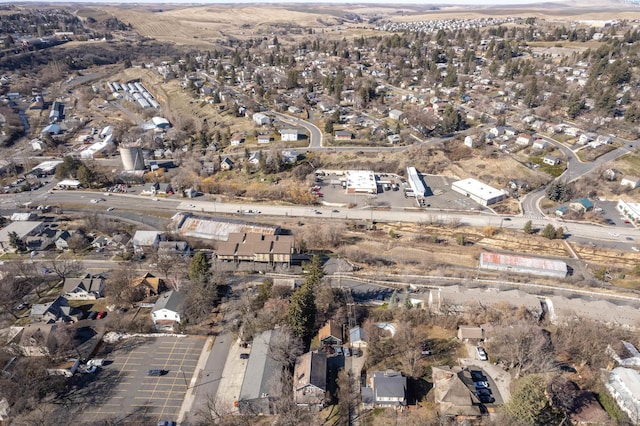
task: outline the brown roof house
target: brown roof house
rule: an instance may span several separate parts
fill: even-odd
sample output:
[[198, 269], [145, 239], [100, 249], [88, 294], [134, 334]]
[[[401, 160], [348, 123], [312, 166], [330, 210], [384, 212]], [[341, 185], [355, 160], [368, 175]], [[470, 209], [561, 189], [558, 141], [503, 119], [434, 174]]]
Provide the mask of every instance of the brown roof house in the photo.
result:
[[265, 263], [291, 263], [291, 258], [295, 251], [295, 241], [292, 235], [267, 235], [260, 233], [235, 233], [229, 233], [227, 240], [220, 243], [216, 252], [216, 257], [221, 260], [225, 260], [237, 262], [244, 261], [249, 261]]
[[343, 343], [342, 332], [342, 327], [335, 322], [330, 320], [319, 330], [318, 334], [319, 340], [322, 345], [340, 345]]
[[294, 370], [293, 384], [294, 398], [297, 405], [321, 409], [325, 403], [327, 388], [327, 362], [326, 355], [322, 352], [308, 352], [297, 358]]
[[467, 418], [474, 418], [481, 415], [481, 411], [479, 405], [479, 401], [470, 388], [462, 379], [462, 374], [463, 370], [459, 367], [437, 366], [432, 367], [433, 391], [438, 413], [442, 416], [450, 416], [458, 418], [460, 420]]
[[458, 328], [457, 335], [458, 339], [462, 341], [474, 341], [478, 342], [484, 340], [484, 331], [481, 327], [469, 326], [459, 326]]
[[142, 297], [144, 298], [157, 295], [165, 290], [165, 285], [163, 280], [155, 276], [150, 273], [147, 273], [141, 277], [136, 278], [131, 281], [131, 287], [137, 291], [139, 291]]

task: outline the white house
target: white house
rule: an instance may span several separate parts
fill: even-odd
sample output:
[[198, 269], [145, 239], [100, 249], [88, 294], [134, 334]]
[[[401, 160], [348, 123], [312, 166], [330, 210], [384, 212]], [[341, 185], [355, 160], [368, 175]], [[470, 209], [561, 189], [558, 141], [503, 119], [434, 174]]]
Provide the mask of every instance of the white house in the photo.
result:
[[254, 113], [252, 117], [253, 121], [258, 125], [266, 125], [270, 123], [270, 118], [266, 115], [262, 113]]
[[282, 141], [297, 141], [298, 139], [298, 130], [296, 129], [283, 129], [279, 131], [281, 136]]
[[549, 155], [546, 155], [543, 159], [543, 163], [549, 165], [554, 166], [559, 164], [560, 163], [560, 159], [557, 158], [557, 157]]
[[402, 111], [397, 109], [393, 109], [389, 111], [388, 116], [390, 119], [398, 121], [404, 119], [405, 115], [406, 114]]
[[185, 295], [176, 291], [171, 291], [161, 294], [151, 311], [152, 319], [157, 329], [172, 330], [175, 325], [181, 323]]
[[86, 274], [85, 276], [78, 278], [65, 278], [63, 287], [64, 297], [68, 300], [94, 300], [103, 297], [105, 286], [104, 278], [100, 275], [94, 275]]
[[407, 382], [406, 377], [403, 377], [401, 373], [396, 371], [389, 370], [387, 371], [376, 371], [372, 373], [372, 385], [374, 397], [374, 403], [377, 405], [395, 406], [406, 405], [406, 396]]
[[524, 134], [522, 134], [517, 137], [515, 141], [518, 145], [528, 146], [530, 144], [533, 139], [530, 135]]
[[639, 178], [635, 176], [626, 176], [621, 179], [620, 185], [623, 186], [627, 186], [631, 188], [632, 189], [638, 188], [640, 185], [640, 178]]
[[160, 242], [162, 233], [157, 231], [152, 231], [138, 230], [134, 235], [132, 242], [134, 249], [135, 253], [143, 253], [146, 251], [156, 251]]
[[541, 139], [538, 139], [534, 141], [532, 147], [535, 149], [545, 149], [548, 145], [548, 144], [545, 140]]

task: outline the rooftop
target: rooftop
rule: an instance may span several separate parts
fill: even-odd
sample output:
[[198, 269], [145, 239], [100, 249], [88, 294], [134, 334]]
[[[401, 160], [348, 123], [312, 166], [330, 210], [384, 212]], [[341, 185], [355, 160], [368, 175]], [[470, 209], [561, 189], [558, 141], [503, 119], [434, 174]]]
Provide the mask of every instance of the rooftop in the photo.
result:
[[495, 264], [505, 265], [517, 268], [540, 269], [567, 272], [567, 266], [564, 261], [524, 256], [503, 254], [490, 252], [481, 252], [481, 261], [486, 264], [488, 263]]
[[504, 192], [488, 185], [482, 182], [472, 178], [468, 178], [466, 179], [460, 180], [453, 183], [452, 186], [456, 187], [469, 192], [482, 199], [487, 200], [504, 194]]
[[280, 378], [283, 367], [268, 354], [270, 343], [276, 335], [277, 331], [273, 330], [268, 330], [257, 335], [253, 341], [249, 358], [240, 393], [239, 400], [248, 400], [270, 396], [278, 396], [281, 391], [281, 382]]

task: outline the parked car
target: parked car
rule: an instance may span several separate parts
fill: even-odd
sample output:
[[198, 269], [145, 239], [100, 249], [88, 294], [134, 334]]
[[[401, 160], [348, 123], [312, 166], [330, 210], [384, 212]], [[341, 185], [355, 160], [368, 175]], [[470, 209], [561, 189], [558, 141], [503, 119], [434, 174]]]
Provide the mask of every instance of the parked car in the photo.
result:
[[96, 311], [89, 311], [88, 316], [87, 314], [87, 319], [92, 320], [96, 319], [98, 312]]
[[482, 388], [478, 389], [478, 387], [475, 392], [477, 396], [491, 396], [491, 390], [486, 388]]
[[477, 389], [484, 388], [488, 388], [490, 387], [488, 382], [486, 381], [474, 381], [474, 385]]
[[476, 350], [478, 357], [478, 359], [482, 361], [487, 361], [488, 359], [487, 353], [486, 352], [483, 347], [478, 346], [477, 348], [476, 346]]
[[243, 360], [249, 359], [249, 353], [241, 353], [240, 355], [240, 359], [245, 359]]
[[351, 356], [351, 352], [350, 348], [346, 347], [344, 347], [344, 355], [345, 357], [349, 357]]
[[98, 313], [96, 317], [96, 319], [101, 319], [105, 317], [106, 317], [107, 313], [106, 311], [102, 311], [98, 312]]
[[149, 369], [147, 373], [148, 376], [162, 376], [167, 374], [168, 372], [167, 370], [159, 369]]
[[478, 399], [479, 399], [481, 403], [491, 403], [495, 402], [495, 398], [491, 397], [493, 396], [483, 395], [478, 395]]
[[158, 421], [157, 426], [177, 426], [177, 424], [175, 421], [171, 421], [161, 420], [162, 421]]
[[87, 366], [91, 366], [100, 367], [104, 366], [104, 359], [90, 359], [92, 360], [87, 361]]
[[486, 381], [486, 377], [482, 371], [478, 370], [471, 370], [470, 373], [472, 378], [474, 382], [479, 381]]
[[335, 349], [335, 353], [338, 355], [343, 355], [343, 350], [341, 346], [336, 346]]

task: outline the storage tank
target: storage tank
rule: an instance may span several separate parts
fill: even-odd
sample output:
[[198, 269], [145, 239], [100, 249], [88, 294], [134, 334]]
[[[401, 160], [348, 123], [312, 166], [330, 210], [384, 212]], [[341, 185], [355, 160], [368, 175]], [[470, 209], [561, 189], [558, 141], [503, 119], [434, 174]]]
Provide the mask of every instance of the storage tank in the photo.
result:
[[125, 171], [140, 170], [145, 170], [145, 165], [141, 146], [133, 145], [128, 146], [126, 145], [121, 145], [119, 149], [122, 161], [123, 166]]

